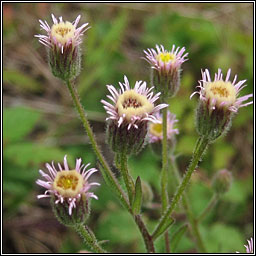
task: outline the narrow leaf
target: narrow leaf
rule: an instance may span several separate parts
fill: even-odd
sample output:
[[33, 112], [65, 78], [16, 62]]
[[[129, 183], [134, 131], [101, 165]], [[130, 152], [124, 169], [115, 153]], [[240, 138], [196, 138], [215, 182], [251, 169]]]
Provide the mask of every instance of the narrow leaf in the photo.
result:
[[172, 243], [171, 241], [171, 252], [175, 252], [176, 248], [177, 248], [178, 244], [183, 236], [187, 230], [188, 229], [188, 225], [186, 224], [184, 225], [182, 225], [173, 235], [171, 239]]
[[135, 187], [135, 195], [132, 207], [133, 213], [136, 215], [140, 214], [141, 207], [142, 201], [142, 193], [141, 180], [139, 176], [138, 177], [136, 180]]
[[171, 217], [168, 218], [164, 221], [162, 225], [158, 225], [156, 230], [154, 231], [152, 236], [153, 240], [155, 240], [161, 235], [167, 231], [170, 226], [174, 223], [174, 219]]

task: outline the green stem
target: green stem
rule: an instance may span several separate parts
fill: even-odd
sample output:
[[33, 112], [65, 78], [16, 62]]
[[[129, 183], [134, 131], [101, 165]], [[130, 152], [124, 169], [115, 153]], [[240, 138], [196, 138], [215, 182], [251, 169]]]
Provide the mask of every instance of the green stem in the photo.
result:
[[[87, 119], [85, 111], [79, 99], [79, 97], [75, 89], [70, 82], [71, 81], [66, 81], [66, 83], [74, 103], [75, 107], [76, 108], [78, 112], [84, 127], [91, 142], [93, 149], [101, 164], [106, 173], [102, 174], [107, 177], [110, 180], [111, 186], [114, 186], [114, 190], [116, 191], [119, 198], [123, 205], [133, 217], [134, 217], [133, 213], [126, 195], [120, 186], [117, 180], [113, 174], [111, 170], [106, 161], [101, 153], [100, 149], [96, 142], [93, 132]], [[142, 220], [142, 219], [139, 218], [139, 223], [135, 220], [139, 228], [145, 242], [145, 245], [148, 250], [148, 252], [153, 250], [151, 249], [154, 248], [151, 236], [149, 235], [151, 239], [151, 241], [147, 238], [145, 236], [148, 232], [146, 229], [145, 225]]]
[[162, 205], [162, 209], [163, 213], [166, 209], [168, 204], [167, 182], [168, 183], [167, 171], [168, 163], [168, 154], [167, 135], [167, 108], [164, 108], [162, 111], [162, 129], [163, 133], [162, 146], [162, 163], [161, 182], [161, 193]]
[[[167, 189], [168, 183], [168, 177], [167, 173], [168, 163], [168, 153], [167, 134], [167, 108], [164, 108], [162, 111], [162, 129], [163, 133], [162, 146], [162, 163], [161, 182], [161, 190], [162, 208], [162, 212], [163, 214], [168, 205], [168, 193]], [[166, 253], [169, 253], [170, 251], [169, 240], [169, 235], [167, 230], [164, 236], [165, 242]]]
[[195, 169], [209, 143], [208, 139], [203, 137], [198, 139], [200, 140], [199, 144], [194, 152], [192, 159], [192, 160], [183, 179], [178, 188], [170, 205], [163, 215], [154, 233], [156, 233], [157, 230], [161, 229], [168, 220], [168, 219], [175, 208], [181, 197], [190, 180], [191, 176]]
[[93, 149], [102, 166], [105, 171], [107, 176], [110, 180], [112, 185], [114, 186], [114, 191], [118, 191], [118, 195], [124, 207], [130, 212], [131, 212], [131, 207], [130, 209], [129, 203], [125, 194], [115, 177], [103, 156], [94, 136], [93, 132], [87, 119], [87, 116], [83, 107], [79, 99], [79, 97], [75, 89], [71, 83], [69, 82], [71, 81], [66, 81], [66, 83], [70, 93], [73, 100], [74, 105], [78, 112], [84, 127], [91, 142], [92, 146]]
[[[187, 191], [184, 191], [184, 195], [182, 199], [183, 201], [183, 205], [190, 224], [192, 236], [195, 238], [197, 247], [199, 251], [199, 252], [204, 253], [206, 252], [206, 250], [202, 240], [201, 235], [199, 231], [198, 224], [197, 220], [195, 218], [190, 206], [188, 196], [186, 192]], [[176, 161], [174, 156], [172, 156], [171, 159], [175, 180], [177, 185], [180, 183], [181, 179], [178, 169]]]
[[79, 235], [83, 238], [85, 242], [94, 252], [99, 253], [105, 253], [107, 252], [103, 249], [101, 247], [98, 243], [98, 242], [94, 234], [88, 227], [81, 224], [82, 225], [76, 225], [74, 228]]
[[219, 200], [219, 196], [216, 194], [214, 194], [206, 207], [200, 214], [197, 219], [197, 222], [201, 222], [206, 216], [214, 207], [218, 201]]
[[128, 162], [127, 155], [125, 153], [121, 153], [121, 157], [119, 158], [121, 163], [121, 171], [126, 187], [128, 194], [130, 205], [132, 205], [135, 192], [135, 186], [133, 180], [128, 171], [128, 165], [127, 167]]

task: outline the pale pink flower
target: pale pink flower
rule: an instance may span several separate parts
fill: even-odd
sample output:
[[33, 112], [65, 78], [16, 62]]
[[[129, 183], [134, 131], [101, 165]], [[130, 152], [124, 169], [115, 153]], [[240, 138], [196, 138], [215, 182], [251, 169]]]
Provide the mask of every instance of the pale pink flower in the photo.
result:
[[101, 100], [108, 115], [107, 120], [111, 120], [116, 122], [117, 126], [127, 127], [128, 131], [133, 126], [136, 130], [141, 124], [145, 124], [149, 121], [156, 123], [159, 122], [155, 116], [158, 111], [168, 106], [168, 104], [160, 104], [155, 106], [155, 103], [158, 99], [161, 92], [154, 95], [152, 91], [153, 87], [147, 89], [146, 82], [140, 81], [136, 81], [134, 88], [130, 88], [129, 82], [126, 76], [124, 76], [124, 83], [118, 82], [121, 89], [117, 89], [112, 85], [107, 85], [110, 95], [106, 96], [113, 102], [110, 103], [104, 100]]
[[[149, 131], [148, 135], [149, 139], [149, 143], [154, 143], [162, 140], [163, 139], [162, 122], [162, 113], [161, 115], [159, 111], [156, 115], [156, 118], [161, 122], [159, 123], [150, 123], [149, 126]], [[179, 121], [176, 118], [176, 117], [177, 116], [169, 111], [167, 113], [167, 138], [168, 140], [172, 139], [174, 135], [179, 133], [178, 129], [174, 128], [174, 124]]]
[[238, 97], [240, 92], [246, 85], [244, 84], [247, 80], [244, 80], [237, 82], [237, 75], [234, 76], [233, 82], [229, 81], [231, 72], [231, 69], [228, 70], [225, 80], [224, 78], [221, 69], [218, 69], [218, 73], [216, 73], [213, 80], [211, 79], [210, 74], [208, 69], [205, 69], [205, 71], [202, 70], [202, 80], [199, 81], [199, 86], [197, 86], [200, 90], [193, 93], [190, 97], [190, 99], [193, 95], [198, 94], [200, 95], [200, 100], [204, 101], [208, 105], [210, 110], [220, 109], [224, 109], [228, 110], [232, 112], [237, 112], [239, 108], [249, 105], [253, 103], [253, 101], [243, 103], [253, 96], [253, 94], [249, 94], [244, 96]]
[[177, 47], [175, 50], [175, 45], [172, 46], [172, 50], [168, 51], [164, 49], [163, 45], [158, 46], [157, 44], [156, 46], [156, 50], [152, 48], [150, 49], [144, 50], [145, 56], [144, 60], [145, 59], [151, 66], [154, 69], [161, 73], [167, 73], [165, 74], [171, 73], [175, 70], [179, 69], [184, 62], [188, 60], [186, 57], [187, 57], [188, 53], [185, 53], [185, 47], [179, 48], [181, 47]]
[[93, 192], [89, 192], [92, 185], [101, 185], [96, 182], [89, 183], [88, 180], [91, 175], [97, 171], [97, 169], [93, 168], [86, 170], [90, 164], [84, 165], [81, 158], [76, 160], [76, 165], [75, 169], [70, 169], [67, 162], [67, 158], [65, 155], [64, 160], [64, 168], [58, 163], [58, 170], [55, 168], [54, 163], [50, 164], [46, 163], [46, 168], [48, 169], [48, 173], [41, 170], [38, 171], [45, 180], [38, 179], [36, 182], [38, 185], [44, 187], [46, 190], [44, 194], [36, 196], [38, 199], [55, 196], [55, 204], [68, 204], [69, 211], [69, 215], [73, 214], [71, 209], [76, 208], [76, 204], [83, 195], [87, 199], [91, 198], [99, 199]]
[[35, 37], [39, 38], [39, 42], [51, 49], [58, 48], [60, 49], [62, 54], [65, 52], [65, 48], [69, 48], [69, 46], [75, 47], [81, 44], [82, 43], [82, 39], [81, 38], [85, 31], [89, 29], [88, 24], [89, 23], [86, 23], [81, 26], [77, 28], [77, 26], [80, 20], [81, 16], [80, 14], [77, 18], [76, 18], [74, 22], [63, 21], [62, 17], [59, 17], [59, 22], [52, 13], [52, 19], [54, 24], [50, 27], [46, 21], [39, 20], [41, 29], [45, 31], [48, 34], [44, 35], [35, 35]]

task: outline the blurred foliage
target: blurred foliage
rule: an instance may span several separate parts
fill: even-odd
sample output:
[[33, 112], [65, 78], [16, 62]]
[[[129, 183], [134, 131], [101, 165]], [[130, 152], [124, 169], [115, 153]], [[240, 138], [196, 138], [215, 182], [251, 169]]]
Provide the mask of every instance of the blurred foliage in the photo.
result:
[[[111, 4], [89, 3], [3, 3], [3, 64], [3, 98], [4, 102], [3, 121], [3, 158], [4, 228], [3, 252], [8, 253], [47, 253], [52, 252], [73, 253], [86, 248], [75, 233], [58, 224], [51, 212], [49, 203], [47, 199], [36, 200], [36, 195], [43, 192], [34, 184], [38, 176], [38, 170], [44, 167], [44, 162], [62, 162], [66, 153], [70, 164], [74, 166], [75, 158], [82, 157], [84, 162], [91, 162], [93, 167], [98, 165], [80, 121], [72, 108], [72, 103], [65, 86], [51, 75], [47, 65], [45, 48], [39, 44], [34, 35], [40, 33], [38, 19], [46, 20], [51, 24], [50, 13], [71, 21], [81, 14], [81, 22], [89, 22], [91, 27], [84, 36], [83, 51], [83, 69], [77, 81], [77, 86], [82, 102], [89, 114], [93, 128], [110, 164], [113, 157], [105, 143], [104, 124], [105, 113], [100, 100], [106, 97], [106, 84], [118, 85], [118, 81], [123, 81], [123, 75], [127, 75], [132, 85], [137, 80], [149, 81], [149, 66], [143, 59], [143, 49], [155, 47], [155, 44], [161, 44], [168, 49], [174, 44], [178, 46], [185, 46], [189, 54], [189, 61], [183, 65], [181, 88], [177, 96], [170, 101], [170, 109], [179, 119], [177, 126], [180, 132], [177, 138], [177, 161], [182, 174], [188, 164], [196, 139], [194, 124], [194, 110], [196, 106], [196, 96], [190, 101], [189, 97], [194, 90], [200, 77], [200, 69], [209, 68], [212, 74], [220, 67], [225, 73], [231, 66], [233, 75], [238, 74], [238, 80], [247, 79], [248, 86], [243, 90], [242, 95], [253, 92], [253, 3], [161, 3], [155, 4], [133, 3]], [[229, 192], [221, 199], [213, 210], [202, 223], [200, 227], [208, 251], [215, 253], [244, 251], [243, 245], [253, 234], [253, 182], [252, 178], [253, 164], [252, 148], [253, 144], [253, 106], [240, 110], [229, 133], [210, 147], [192, 180], [188, 191], [192, 208], [195, 214], [199, 214], [212, 197], [211, 180], [217, 169], [226, 168], [233, 172], [234, 181]], [[95, 192], [100, 200], [92, 200], [92, 213], [89, 224], [99, 240], [109, 240], [105, 245], [106, 249], [112, 252], [144, 252], [144, 246], [139, 232], [130, 216], [121, 206], [98, 174], [95, 179], [103, 185]], [[139, 176], [150, 184], [155, 196], [150, 206], [143, 208], [143, 217], [152, 232], [159, 217], [160, 159], [146, 146], [142, 153], [130, 159], [129, 163], [132, 175], [135, 180]], [[196, 252], [194, 241], [184, 226], [185, 217], [180, 206], [176, 213], [176, 222], [171, 228], [169, 232], [173, 242], [171, 246], [172, 252], [187, 253]], [[156, 242], [157, 252], [164, 252], [164, 240], [159, 238]], [[174, 190], [170, 169], [170, 198]]]

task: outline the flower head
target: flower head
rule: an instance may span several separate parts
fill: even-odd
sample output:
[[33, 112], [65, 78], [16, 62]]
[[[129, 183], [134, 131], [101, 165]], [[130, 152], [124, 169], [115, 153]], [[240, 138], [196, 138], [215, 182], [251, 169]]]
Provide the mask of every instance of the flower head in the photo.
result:
[[44, 194], [36, 196], [38, 199], [46, 197], [52, 197], [55, 201], [54, 200], [55, 205], [61, 204], [62, 205], [67, 206], [68, 214], [71, 215], [74, 208], [77, 208], [77, 205], [83, 200], [87, 200], [92, 197], [98, 199], [96, 195], [95, 196], [93, 192], [89, 192], [92, 185], [101, 185], [95, 182], [89, 183], [88, 179], [93, 173], [97, 172], [97, 169], [93, 168], [86, 170], [90, 164], [84, 165], [82, 162], [81, 158], [76, 160], [76, 165], [75, 169], [70, 169], [68, 165], [66, 155], [64, 158], [64, 168], [58, 163], [59, 170], [56, 169], [52, 161], [51, 165], [47, 163], [46, 167], [48, 170], [48, 174], [41, 170], [38, 171], [44, 179], [44, 180], [39, 179], [35, 182], [39, 185], [47, 189]]
[[221, 109], [226, 109], [232, 112], [237, 112], [239, 108], [249, 105], [253, 103], [252, 101], [246, 103], [242, 103], [247, 100], [253, 96], [253, 94], [249, 94], [238, 98], [239, 93], [246, 85], [243, 84], [247, 81], [243, 80], [236, 83], [237, 75], [235, 75], [233, 82], [229, 81], [231, 72], [231, 69], [228, 70], [225, 81], [223, 78], [223, 75], [221, 69], [218, 69], [218, 73], [215, 76], [213, 82], [211, 79], [210, 74], [208, 69], [204, 70], [206, 71], [202, 71], [202, 80], [199, 81], [199, 85], [200, 91], [198, 92], [194, 92], [191, 97], [198, 93], [200, 96], [200, 100], [205, 101], [209, 105], [209, 109], [213, 110], [223, 108]]
[[162, 104], [155, 106], [155, 102], [158, 100], [160, 93], [154, 95], [152, 91], [153, 87], [149, 88], [146, 87], [146, 82], [138, 81], [135, 84], [134, 88], [130, 88], [129, 82], [126, 76], [124, 78], [124, 83], [119, 83], [121, 89], [117, 90], [113, 85], [106, 85], [111, 95], [106, 96], [113, 102], [112, 104], [104, 100], [100, 101], [104, 104], [105, 109], [109, 115], [106, 120], [108, 120], [108, 136], [110, 145], [115, 152], [119, 151], [124, 145], [128, 146], [127, 150], [131, 152], [138, 146], [140, 149], [143, 144], [147, 131], [147, 127], [148, 121], [159, 123], [155, 115], [159, 110], [168, 106], [167, 104]]
[[81, 17], [81, 15], [78, 16], [74, 22], [63, 21], [62, 17], [59, 17], [59, 22], [52, 13], [52, 19], [54, 24], [50, 27], [46, 21], [39, 20], [41, 29], [46, 31], [47, 35], [35, 35], [35, 37], [39, 38], [39, 42], [46, 46], [49, 51], [49, 63], [52, 69], [53, 75], [63, 80], [73, 79], [79, 74], [80, 70], [80, 53], [79, 46], [82, 42], [82, 37], [85, 31], [89, 29], [88, 22], [79, 27], [77, 27]]
[[73, 23], [72, 23], [68, 21], [63, 21], [62, 17], [59, 17], [59, 21], [57, 20], [53, 14], [52, 15], [53, 24], [51, 28], [46, 21], [39, 20], [41, 29], [45, 30], [47, 34], [48, 35], [35, 35], [35, 37], [38, 37], [40, 43], [53, 50], [56, 46], [60, 51], [63, 55], [64, 53], [64, 49], [71, 45], [75, 47], [81, 44], [82, 42], [81, 36], [83, 35], [85, 31], [89, 29], [88, 24], [88, 23], [83, 24], [83, 25], [78, 28], [77, 27], [81, 17], [81, 15], [79, 15]]
[[144, 50], [145, 56], [145, 60], [151, 65], [152, 71], [152, 82], [156, 87], [160, 92], [161, 90], [163, 98], [173, 97], [177, 92], [180, 86], [180, 80], [181, 66], [184, 62], [188, 60], [187, 57], [188, 53], [185, 53], [185, 47], [182, 48], [178, 47], [175, 50], [175, 45], [172, 46], [172, 50], [170, 51], [165, 50], [161, 44], [160, 46], [156, 45], [156, 49], [150, 49]]
[[253, 103], [252, 101], [243, 103], [253, 96], [250, 94], [240, 97], [238, 97], [239, 93], [245, 86], [244, 84], [246, 80], [241, 81], [236, 83], [237, 74], [232, 82], [229, 81], [231, 69], [228, 70], [227, 75], [224, 81], [223, 76], [221, 69], [219, 69], [213, 81], [212, 81], [208, 70], [207, 69], [203, 72], [202, 70], [202, 79], [199, 83], [200, 92], [194, 92], [189, 98], [198, 93], [200, 95], [200, 99], [197, 110], [196, 120], [197, 130], [200, 135], [207, 137], [211, 142], [217, 138], [228, 130], [231, 124], [232, 119], [235, 113], [237, 113], [239, 108], [246, 106]]
[[[249, 245], [244, 245], [244, 246], [246, 249], [246, 253], [253, 253], [253, 238], [249, 239], [251, 240], [247, 240], [248, 244]], [[241, 253], [237, 251], [236, 253]]]
[[[161, 122], [159, 123], [150, 123], [149, 126], [149, 134], [148, 132], [149, 138], [149, 143], [153, 143], [161, 141], [163, 139], [162, 122], [162, 116], [159, 111], [156, 115], [156, 118]], [[179, 133], [178, 129], [174, 129], [174, 124], [179, 121], [176, 119], [176, 115], [168, 111], [167, 114], [167, 139], [170, 140], [172, 139], [174, 135]]]
[[185, 50], [185, 46], [180, 49], [178, 46], [175, 50], [175, 45], [172, 46], [172, 50], [168, 51], [164, 49], [163, 45], [158, 46], [157, 44], [156, 46], [156, 50], [154, 49], [150, 49], [144, 50], [145, 56], [145, 60], [150, 64], [152, 68], [156, 70], [160, 73], [164, 73], [167, 74], [171, 73], [175, 70], [179, 69], [184, 62], [188, 60], [186, 57], [187, 57], [188, 53], [184, 54]]

